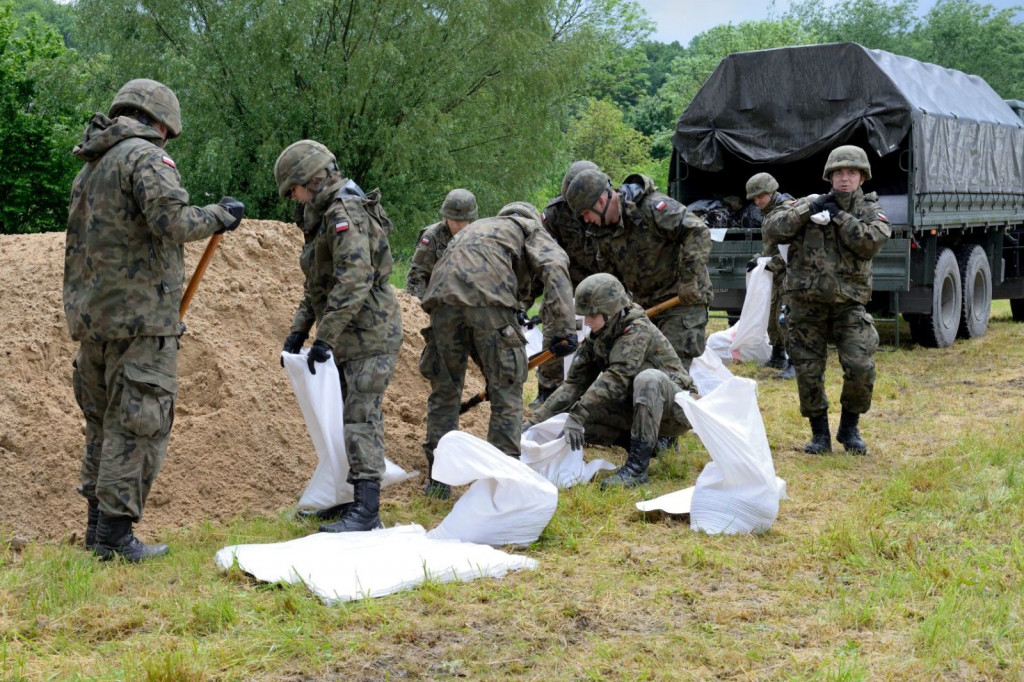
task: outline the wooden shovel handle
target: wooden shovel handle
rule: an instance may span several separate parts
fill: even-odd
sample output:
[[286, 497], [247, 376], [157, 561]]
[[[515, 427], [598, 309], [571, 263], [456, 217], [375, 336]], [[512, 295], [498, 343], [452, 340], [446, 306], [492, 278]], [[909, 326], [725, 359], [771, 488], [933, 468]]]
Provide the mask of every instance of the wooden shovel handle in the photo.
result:
[[179, 322], [183, 319], [188, 308], [209, 263], [212, 258], [223, 235], [222, 233], [211, 236], [190, 280], [183, 295], [179, 310]]

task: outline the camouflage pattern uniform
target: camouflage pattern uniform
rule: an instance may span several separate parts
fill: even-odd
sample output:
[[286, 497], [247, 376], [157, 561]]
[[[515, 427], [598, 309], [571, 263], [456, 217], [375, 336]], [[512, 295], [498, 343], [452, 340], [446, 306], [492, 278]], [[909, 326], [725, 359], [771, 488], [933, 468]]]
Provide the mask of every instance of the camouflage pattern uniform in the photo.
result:
[[437, 262], [444, 254], [453, 236], [451, 231], [446, 221], [442, 220], [423, 229], [419, 235], [417, 245], [411, 260], [407, 280], [406, 290], [417, 298], [422, 301], [432, 272]]
[[461, 230], [450, 243], [447, 253], [435, 266], [422, 306], [431, 315], [432, 351], [421, 358], [420, 372], [431, 381], [432, 390], [428, 400], [427, 433], [424, 448], [429, 465], [440, 437], [458, 427], [458, 415], [469, 354], [477, 353], [486, 380], [491, 409], [487, 441], [506, 454], [519, 457], [522, 415], [522, 390], [527, 374], [525, 340], [516, 319], [523, 289], [535, 274], [542, 278], [546, 294], [542, 312], [559, 338], [576, 337], [567, 256], [542, 227], [539, 213], [531, 205], [519, 202], [506, 206], [497, 217], [481, 219]]
[[544, 404], [534, 412], [531, 422], [539, 423], [566, 410], [584, 428], [588, 442], [602, 444], [624, 443], [627, 437], [653, 445], [660, 435], [675, 436], [684, 434], [691, 428], [685, 415], [674, 399], [676, 392], [694, 390], [693, 382], [670, 343], [638, 305], [632, 304], [617, 315], [609, 316], [605, 327], [584, 340], [574, 359], [566, 380]]
[[349, 468], [348, 483], [354, 483], [358, 480], [380, 482], [385, 471], [382, 399], [393, 374], [402, 340], [402, 326], [399, 306], [389, 280], [394, 264], [388, 240], [392, 225], [380, 203], [379, 189], [365, 194], [352, 182], [335, 175], [305, 206], [303, 218], [304, 245], [299, 263], [305, 276], [304, 295], [294, 316], [291, 331], [307, 333], [316, 322], [316, 339], [329, 345], [340, 376], [344, 408], [344, 429]]
[[[787, 345], [785, 331], [779, 320], [784, 299], [784, 283], [786, 271], [786, 261], [782, 256], [777, 244], [762, 233], [763, 253], [754, 255], [754, 260], [763, 256], [771, 258], [766, 268], [772, 275], [772, 293], [768, 326], [768, 333], [770, 342], [773, 347]], [[773, 192], [769, 205], [761, 212], [765, 218], [778, 209], [784, 206], [785, 201], [793, 200], [791, 196], [785, 193]]]
[[82, 463], [80, 492], [108, 518], [140, 520], [149, 494], [166, 454], [177, 392], [177, 357], [183, 326], [178, 319], [185, 278], [183, 243], [206, 238], [235, 221], [229, 212], [219, 205], [192, 207], [173, 161], [164, 151], [162, 134], [132, 117], [95, 115], [72, 153], [87, 162], [72, 185], [66, 241], [63, 296], [65, 314], [72, 339], [81, 343], [73, 371], [74, 395], [86, 419], [86, 448]]
[[889, 224], [880, 209], [875, 192], [866, 194], [859, 188], [845, 196], [836, 196], [841, 211], [827, 225], [821, 226], [809, 221], [811, 197], [787, 201], [764, 219], [765, 237], [775, 244], [789, 244], [785, 290], [790, 310], [787, 317], [788, 351], [796, 370], [802, 416], [817, 419], [827, 414], [828, 406], [824, 384], [828, 342], [836, 344], [845, 376], [840, 402], [845, 413], [862, 414], [870, 409], [875, 373], [873, 355], [879, 343], [872, 316], [864, 310], [872, 289], [871, 261], [892, 233]]
[[597, 244], [597, 262], [602, 271], [615, 275], [631, 293], [635, 302], [647, 309], [679, 294], [681, 303], [657, 316], [653, 321], [669, 340], [687, 371], [693, 359], [704, 353], [709, 306], [712, 300], [712, 289], [707, 264], [711, 249], [710, 232], [705, 222], [677, 201], [658, 191], [649, 177], [632, 174], [618, 191], [621, 202], [621, 215], [618, 225], [588, 227]]

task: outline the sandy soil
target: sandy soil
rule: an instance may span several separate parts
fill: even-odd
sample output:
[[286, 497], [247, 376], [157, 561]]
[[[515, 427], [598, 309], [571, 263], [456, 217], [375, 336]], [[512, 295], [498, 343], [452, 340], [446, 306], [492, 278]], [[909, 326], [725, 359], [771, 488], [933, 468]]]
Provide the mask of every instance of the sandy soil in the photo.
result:
[[[185, 318], [187, 326], [179, 358], [180, 389], [167, 459], [150, 496], [140, 528], [145, 538], [155, 529], [188, 526], [204, 519], [220, 520], [242, 514], [271, 515], [296, 503], [315, 467], [317, 457], [278, 357], [303, 287], [298, 261], [302, 237], [293, 224], [248, 220], [221, 242]], [[0, 503], [0, 532], [27, 538], [71, 538], [84, 532], [85, 502], [76, 492], [85, 425], [71, 388], [72, 362], [78, 347], [68, 335], [61, 300], [64, 234], [0, 236], [0, 318], [2, 325], [0, 360], [0, 469], [4, 477]], [[385, 398], [387, 457], [408, 471], [426, 469], [422, 448], [429, 385], [416, 368], [423, 343], [419, 331], [429, 320], [415, 299], [398, 290], [405, 335], [395, 375]], [[484, 437], [490, 410], [484, 405], [463, 416], [462, 429]], [[384, 489], [383, 498], [398, 501], [421, 492], [422, 478]], [[191, 273], [206, 243], [198, 242], [186, 247], [187, 268]], [[474, 371], [467, 380], [466, 397], [484, 389], [481, 376]]]

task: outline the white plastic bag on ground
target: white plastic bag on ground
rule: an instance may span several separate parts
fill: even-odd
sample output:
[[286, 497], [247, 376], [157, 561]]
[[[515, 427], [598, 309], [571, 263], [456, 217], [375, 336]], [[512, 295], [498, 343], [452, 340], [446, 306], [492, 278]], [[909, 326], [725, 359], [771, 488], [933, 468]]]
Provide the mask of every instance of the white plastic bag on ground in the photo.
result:
[[767, 332], [770, 311], [772, 290], [772, 274], [764, 269], [771, 258], [763, 257], [758, 259], [757, 267], [747, 275], [747, 283], [746, 294], [739, 321], [728, 329], [712, 333], [707, 340], [707, 346], [725, 362], [756, 362], [762, 365], [771, 358], [771, 346]]
[[598, 471], [616, 469], [614, 464], [602, 459], [584, 462], [582, 449], [572, 451], [562, 435], [567, 414], [562, 413], [532, 427], [521, 435], [521, 461], [559, 488], [567, 488], [577, 484], [591, 481]]
[[757, 383], [750, 379], [734, 377], [700, 400], [695, 400], [686, 392], [677, 393], [676, 400], [683, 408], [694, 430], [707, 449], [713, 461], [708, 464], [697, 479], [690, 510], [692, 528], [710, 533], [760, 533], [768, 530], [777, 518], [780, 498], [785, 498], [785, 482], [776, 477], [766, 434], [757, 402]]
[[390, 594], [432, 580], [442, 582], [470, 580], [482, 577], [503, 577], [508, 571], [536, 568], [537, 560], [508, 554], [488, 546], [449, 540], [428, 539], [421, 525], [408, 525], [368, 532], [319, 533], [287, 542], [228, 546], [217, 552], [215, 559], [218, 566], [226, 571], [236, 560], [242, 570], [265, 582], [302, 582], [328, 604]]
[[725, 367], [721, 359], [708, 345], [703, 354], [692, 361], [689, 373], [695, 384], [698, 394], [703, 396], [709, 394], [723, 382], [733, 377], [732, 373]]
[[[333, 360], [318, 364], [315, 376], [309, 372], [307, 363], [308, 347], [297, 354], [281, 353], [285, 369], [294, 391], [318, 457], [318, 464], [298, 503], [299, 511], [322, 510], [353, 500], [353, 486], [346, 481], [349, 470], [344, 438], [343, 407], [338, 370]], [[386, 458], [386, 469], [381, 486], [385, 487], [411, 478], [419, 472], [408, 473]]]
[[443, 436], [435, 449], [432, 478], [453, 486], [472, 484], [455, 503], [450, 513], [427, 537], [438, 539], [454, 539], [491, 545], [528, 545], [537, 539], [552, 517], [557, 506], [558, 491], [554, 485], [521, 461], [507, 456], [489, 443], [472, 435], [453, 430]]

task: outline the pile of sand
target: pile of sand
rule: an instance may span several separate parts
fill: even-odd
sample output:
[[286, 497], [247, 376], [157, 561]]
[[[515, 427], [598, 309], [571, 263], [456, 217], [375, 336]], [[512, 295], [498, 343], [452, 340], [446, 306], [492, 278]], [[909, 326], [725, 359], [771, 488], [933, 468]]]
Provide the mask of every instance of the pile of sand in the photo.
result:
[[[188, 327], [179, 356], [180, 389], [167, 459], [150, 496], [141, 528], [189, 526], [203, 519], [223, 519], [246, 513], [269, 515], [295, 504], [315, 468], [317, 458], [291, 387], [279, 363], [279, 353], [303, 289], [298, 260], [302, 242], [298, 228], [285, 223], [249, 220], [224, 238], [184, 319]], [[37, 235], [0, 236], [0, 323], [3, 329], [0, 357], [0, 471], [4, 473], [0, 531], [28, 538], [82, 535], [86, 502], [76, 493], [85, 426], [71, 388], [72, 362], [78, 347], [69, 337], [62, 306], [64, 233]], [[387, 457], [408, 471], [426, 471], [422, 448], [429, 383], [417, 372], [423, 341], [418, 331], [430, 321], [415, 299], [398, 290], [405, 335], [395, 375], [384, 400]], [[490, 410], [484, 405], [463, 416], [462, 429], [485, 437]], [[421, 492], [422, 477], [384, 490], [383, 499], [396, 501]], [[190, 273], [206, 244], [200, 241], [186, 247], [187, 268]], [[482, 391], [483, 380], [475, 370], [467, 380], [466, 396]]]

